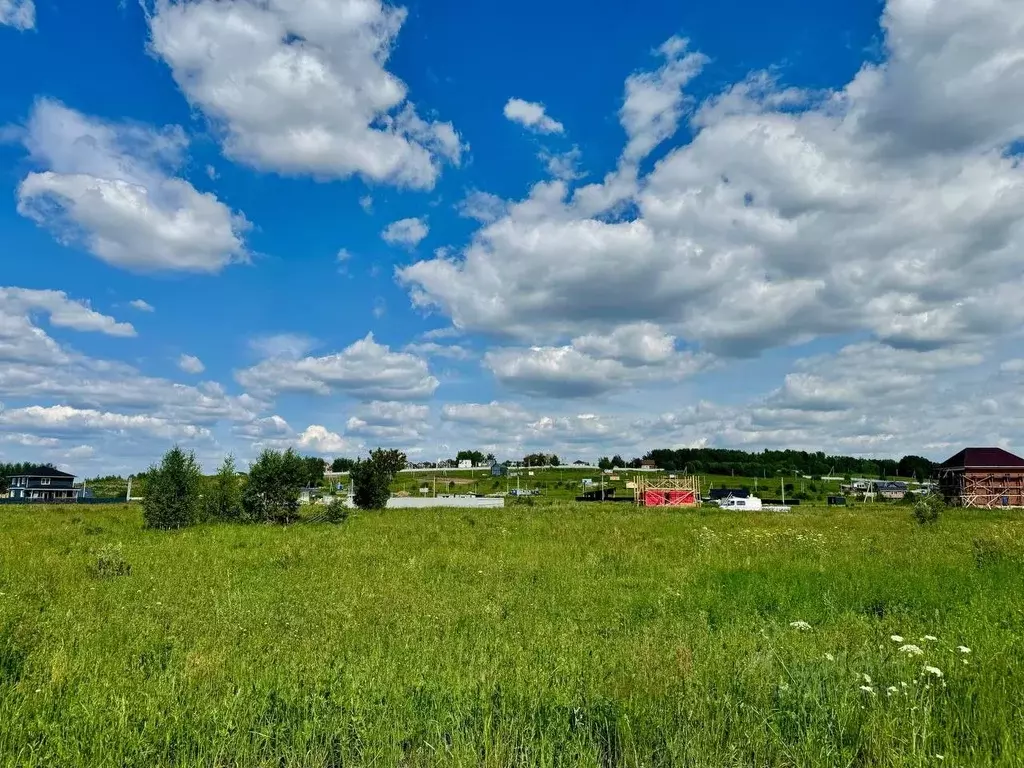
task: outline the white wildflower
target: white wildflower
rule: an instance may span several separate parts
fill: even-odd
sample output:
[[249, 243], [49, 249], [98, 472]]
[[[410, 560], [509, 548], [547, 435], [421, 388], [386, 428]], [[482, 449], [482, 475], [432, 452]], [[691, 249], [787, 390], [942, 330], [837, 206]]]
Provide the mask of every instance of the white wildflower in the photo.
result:
[[911, 644], [907, 644], [902, 646], [898, 649], [900, 653], [905, 653], [909, 655], [923, 655], [923, 650], [919, 646]]
[[868, 693], [873, 696], [876, 695], [874, 688], [869, 685], [861, 685], [860, 690]]
[[940, 754], [936, 754], [935, 757], [940, 761], [944, 761], [944, 756]]
[[908, 685], [906, 682], [902, 681], [900, 683], [901, 688], [905, 689], [909, 686]]
[[943, 677], [942, 671], [938, 668], [933, 666], [925, 665], [923, 668], [924, 672], [939, 678]]
[[790, 627], [802, 631], [811, 630], [811, 625], [805, 621], [799, 620], [790, 623]]
[[873, 683], [871, 677], [867, 674], [862, 672], [861, 676], [864, 682], [868, 684], [869, 684]]
[[937, 641], [938, 639], [936, 636], [932, 635], [928, 634], [930, 635], [925, 635], [920, 639], [923, 641]]
[[894, 694], [894, 693], [898, 693], [899, 689], [895, 686], [889, 686], [887, 689], [887, 694], [890, 696]]
[[960, 653], [965, 654], [969, 654], [972, 652], [970, 648], [962, 645], [960, 645], [957, 649]]
[[830, 653], [825, 653], [824, 657], [827, 661], [832, 662], [836, 661], [835, 660], [835, 656]]
[[890, 639], [894, 642], [899, 643], [903, 643], [905, 639], [901, 636], [896, 634], [892, 634]]

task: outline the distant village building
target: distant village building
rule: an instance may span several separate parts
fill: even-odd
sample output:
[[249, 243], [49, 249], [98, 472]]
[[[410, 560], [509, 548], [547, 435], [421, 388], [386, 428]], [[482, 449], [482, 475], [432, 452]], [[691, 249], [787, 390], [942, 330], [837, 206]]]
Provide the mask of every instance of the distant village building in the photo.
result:
[[473, 469], [473, 460], [469, 459], [458, 460], [458, 469]]
[[873, 485], [875, 494], [880, 497], [887, 500], [901, 500], [907, 495], [908, 487], [905, 482], [891, 481], [875, 481]]
[[21, 474], [8, 477], [9, 489], [8, 498], [30, 501], [53, 502], [75, 502], [81, 490], [74, 487], [75, 476], [50, 467], [41, 466], [31, 468]]
[[645, 460], [641, 462], [641, 469], [656, 469], [656, 462], [652, 460]]
[[490, 468], [490, 472], [492, 477], [500, 477], [507, 476], [508, 472], [508, 467], [502, 464], [496, 463], [492, 464]]
[[1000, 448], [965, 448], [935, 468], [934, 478], [938, 491], [948, 503], [958, 506], [984, 508], [1011, 507], [1024, 507], [1024, 459]]

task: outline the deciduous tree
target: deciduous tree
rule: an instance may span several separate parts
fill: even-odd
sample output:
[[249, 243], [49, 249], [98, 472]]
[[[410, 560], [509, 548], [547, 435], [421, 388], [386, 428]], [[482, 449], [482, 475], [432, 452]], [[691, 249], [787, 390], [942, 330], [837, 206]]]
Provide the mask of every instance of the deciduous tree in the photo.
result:
[[152, 467], [148, 472], [148, 480], [143, 505], [143, 517], [147, 527], [168, 529], [179, 528], [195, 524], [199, 520], [201, 471], [193, 453], [175, 446], [165, 454], [159, 466]]

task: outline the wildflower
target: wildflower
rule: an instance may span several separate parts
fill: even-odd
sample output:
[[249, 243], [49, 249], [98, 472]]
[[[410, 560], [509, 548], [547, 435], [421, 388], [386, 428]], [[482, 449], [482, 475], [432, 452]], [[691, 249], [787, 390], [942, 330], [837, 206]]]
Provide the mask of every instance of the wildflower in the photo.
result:
[[867, 674], [862, 672], [861, 676], [864, 682], [868, 684], [869, 684], [873, 683], [871, 677]]
[[40, 688], [36, 688], [38, 689], [35, 689], [35, 693], [41, 693], [41, 689]]
[[890, 696], [898, 692], [899, 689], [895, 686], [889, 686], [887, 689], [887, 694]]
[[923, 650], [919, 646], [911, 644], [907, 644], [902, 646], [898, 649], [900, 653], [905, 653], [909, 655], [923, 655]]
[[902, 643], [904, 642], [904, 638], [903, 637], [899, 635], [893, 634], [890, 639], [894, 642], [898, 643]]
[[942, 761], [944, 761], [944, 756], [940, 754], [936, 754], [935, 756], [937, 760]]
[[830, 653], [825, 653], [824, 658], [828, 661], [833, 662], [835, 661], [835, 657]]
[[920, 639], [923, 641], [937, 641], [938, 639], [936, 636], [932, 635], [928, 634], [930, 635], [925, 635]]
[[860, 690], [865, 692], [873, 696], [876, 695], [874, 688], [869, 685], [861, 685]]
[[805, 621], [799, 620], [790, 623], [790, 627], [802, 631], [806, 631], [811, 629], [811, 625]]
[[923, 668], [924, 672], [939, 678], [943, 677], [943, 673], [939, 668], [932, 666], [925, 665]]
[[971, 653], [971, 649], [968, 647], [961, 645], [956, 649], [961, 653], [963, 654], [967, 654]]

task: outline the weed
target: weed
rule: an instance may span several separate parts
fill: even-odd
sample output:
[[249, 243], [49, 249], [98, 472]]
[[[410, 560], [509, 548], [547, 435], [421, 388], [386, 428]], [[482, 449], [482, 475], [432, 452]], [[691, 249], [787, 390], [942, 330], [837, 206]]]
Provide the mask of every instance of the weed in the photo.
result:
[[100, 578], [110, 578], [130, 575], [133, 567], [124, 558], [122, 545], [108, 543], [99, 548], [95, 553], [90, 569], [94, 575]]

